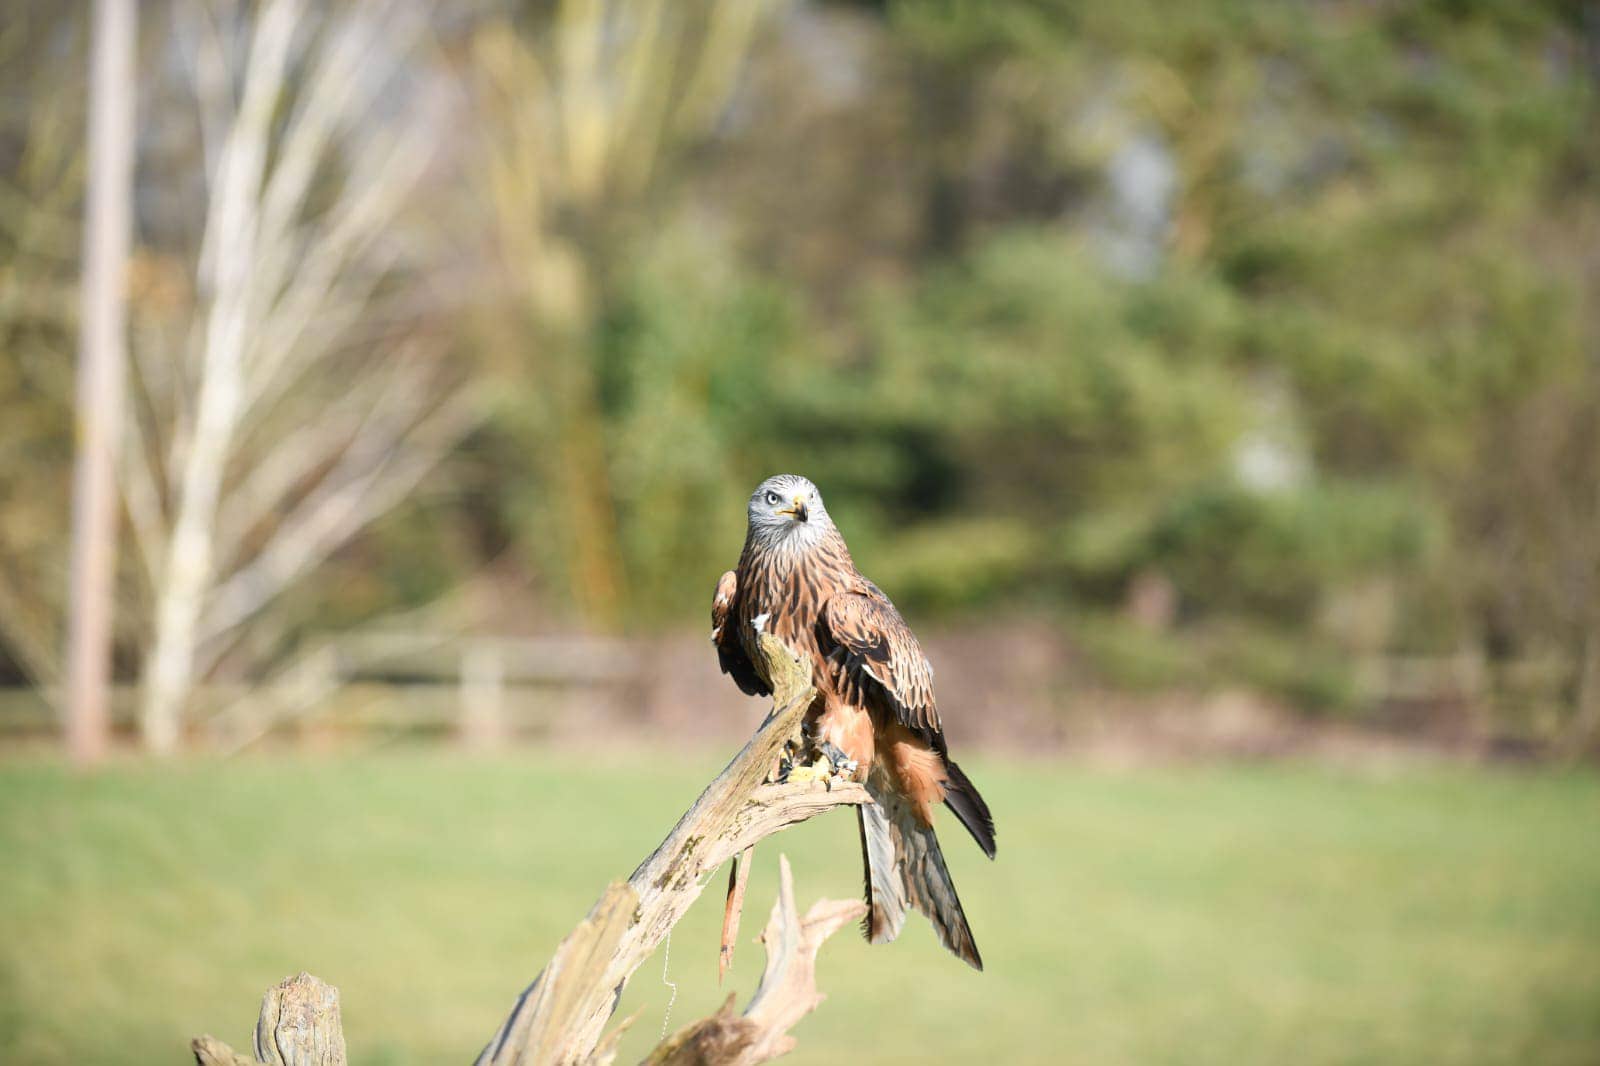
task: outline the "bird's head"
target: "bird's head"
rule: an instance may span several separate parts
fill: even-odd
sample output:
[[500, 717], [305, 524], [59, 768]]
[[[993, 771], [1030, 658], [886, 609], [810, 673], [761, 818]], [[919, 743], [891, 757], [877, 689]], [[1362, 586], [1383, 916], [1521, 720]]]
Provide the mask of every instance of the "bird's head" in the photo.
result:
[[767, 541], [787, 540], [797, 536], [809, 542], [831, 528], [832, 524], [816, 486], [806, 478], [790, 474], [779, 474], [764, 480], [751, 496], [748, 511], [750, 533]]

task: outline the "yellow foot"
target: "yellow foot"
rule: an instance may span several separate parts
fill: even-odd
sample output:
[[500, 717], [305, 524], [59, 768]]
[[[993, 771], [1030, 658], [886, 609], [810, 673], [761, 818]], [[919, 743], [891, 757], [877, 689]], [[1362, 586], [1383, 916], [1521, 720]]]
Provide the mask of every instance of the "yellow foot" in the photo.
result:
[[809, 765], [801, 765], [792, 767], [785, 778], [786, 783], [801, 783], [817, 781], [831, 782], [835, 775], [833, 765], [825, 754], [819, 753], [815, 762]]

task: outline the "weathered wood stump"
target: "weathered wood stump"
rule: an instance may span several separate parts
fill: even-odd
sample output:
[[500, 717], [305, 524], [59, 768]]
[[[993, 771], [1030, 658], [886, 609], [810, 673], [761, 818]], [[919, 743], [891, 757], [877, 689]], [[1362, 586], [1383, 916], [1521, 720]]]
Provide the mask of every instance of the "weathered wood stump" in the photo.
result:
[[281, 982], [265, 994], [255, 1033], [254, 1060], [237, 1052], [221, 1041], [208, 1035], [196, 1038], [191, 1045], [198, 1066], [242, 1066], [259, 1063], [275, 1066], [346, 1066], [346, 1049], [342, 1030], [338, 989], [303, 971]]

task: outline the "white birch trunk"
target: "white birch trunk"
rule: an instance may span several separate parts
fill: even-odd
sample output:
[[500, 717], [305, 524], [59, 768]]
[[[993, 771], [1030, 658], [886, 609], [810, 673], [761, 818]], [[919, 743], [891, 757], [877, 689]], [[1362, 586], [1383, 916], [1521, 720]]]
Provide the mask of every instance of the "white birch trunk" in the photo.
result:
[[[139, 719], [145, 743], [154, 752], [176, 748], [195, 686], [280, 595], [408, 493], [477, 421], [477, 406], [462, 388], [441, 381], [440, 365], [412, 344], [383, 340], [377, 296], [418, 316], [437, 305], [412, 286], [396, 285], [417, 268], [391, 226], [432, 156], [438, 132], [426, 111], [373, 111], [426, 27], [426, 5], [396, 2], [306, 11], [301, 0], [267, 0], [256, 9], [231, 9], [252, 23], [237, 107], [219, 37], [197, 7], [178, 17], [205, 129], [209, 206], [196, 268], [197, 320], [192, 331], [188, 397], [174, 404], [166, 468], [134, 462], [125, 474], [155, 597]], [[163, 532], [148, 506], [158, 484], [167, 484], [171, 527]], [[161, 366], [161, 354], [137, 364], [148, 380], [186, 378]], [[317, 177], [330, 157], [349, 169], [332, 191]]]
[[193, 686], [196, 627], [211, 583], [218, 497], [242, 409], [244, 363], [251, 306], [251, 272], [257, 244], [259, 200], [273, 111], [282, 93], [290, 43], [300, 11], [296, 0], [277, 0], [263, 7], [252, 42], [240, 110], [222, 148], [200, 262], [201, 290], [213, 293], [204, 335], [198, 405], [182, 471], [173, 526], [158, 584], [154, 640], [149, 654], [140, 717], [142, 738], [150, 751], [174, 751], [181, 734], [183, 708]]

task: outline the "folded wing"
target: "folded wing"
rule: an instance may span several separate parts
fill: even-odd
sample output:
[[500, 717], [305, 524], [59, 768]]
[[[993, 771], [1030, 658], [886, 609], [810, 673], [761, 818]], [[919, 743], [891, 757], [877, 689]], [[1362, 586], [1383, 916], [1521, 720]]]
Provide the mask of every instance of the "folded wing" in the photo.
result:
[[747, 655], [736, 631], [738, 584], [737, 572], [730, 570], [723, 574], [717, 584], [711, 612], [713, 625], [711, 639], [717, 649], [721, 671], [731, 676], [740, 689], [747, 695], [768, 696], [771, 690], [762, 679]]
[[841, 674], [850, 696], [858, 698], [864, 706], [877, 708], [926, 740], [942, 756], [946, 755], [946, 745], [933, 693], [933, 670], [916, 639], [891, 602], [869, 581], [859, 589], [834, 595], [824, 607], [819, 624], [823, 630], [822, 649]]

